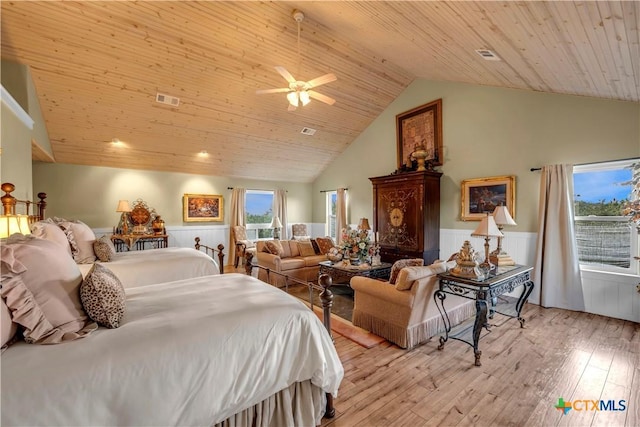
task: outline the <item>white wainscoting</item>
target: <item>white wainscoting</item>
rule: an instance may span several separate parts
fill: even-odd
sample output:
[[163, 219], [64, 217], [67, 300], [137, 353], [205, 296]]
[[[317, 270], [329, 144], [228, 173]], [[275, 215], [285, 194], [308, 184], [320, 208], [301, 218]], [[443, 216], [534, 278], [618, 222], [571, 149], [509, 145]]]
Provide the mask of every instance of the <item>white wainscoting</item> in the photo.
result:
[[586, 310], [587, 312], [636, 322], [640, 322], [640, 293], [636, 287], [639, 282], [639, 276], [633, 275], [607, 273], [582, 269], [582, 279]]

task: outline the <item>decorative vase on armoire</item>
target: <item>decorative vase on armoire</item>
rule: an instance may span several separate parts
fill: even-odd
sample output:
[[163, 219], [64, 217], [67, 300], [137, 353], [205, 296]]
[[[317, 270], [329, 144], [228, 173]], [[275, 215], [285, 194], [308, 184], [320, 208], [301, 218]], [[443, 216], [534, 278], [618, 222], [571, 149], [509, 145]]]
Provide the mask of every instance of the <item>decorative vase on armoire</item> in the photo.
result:
[[382, 261], [391, 262], [405, 258], [423, 258], [426, 266], [439, 258], [440, 212], [440, 178], [443, 173], [427, 170], [393, 174], [385, 176], [370, 178], [373, 186], [373, 206], [374, 230], [378, 232], [378, 241]]

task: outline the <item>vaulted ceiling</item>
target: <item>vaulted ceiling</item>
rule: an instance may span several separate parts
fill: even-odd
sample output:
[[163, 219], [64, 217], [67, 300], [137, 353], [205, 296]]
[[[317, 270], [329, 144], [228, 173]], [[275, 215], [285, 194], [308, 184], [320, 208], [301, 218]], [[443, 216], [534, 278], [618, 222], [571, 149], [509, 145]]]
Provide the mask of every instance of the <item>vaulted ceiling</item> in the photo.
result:
[[[193, 2], [189, 1], [135, 2], [1, 2], [2, 59], [30, 65], [56, 162], [300, 182], [310, 182], [362, 132], [415, 78], [448, 81], [640, 102], [640, 1], [543, 1], [310, 2]], [[333, 106], [315, 100], [289, 113], [285, 93], [257, 95], [256, 90], [288, 86], [274, 66], [283, 66], [301, 81], [334, 72], [338, 80], [318, 87], [317, 91], [336, 100]], [[297, 25], [291, 14], [297, 8], [306, 14], [301, 26], [300, 57], [297, 52]], [[156, 103], [157, 92], [181, 99], [177, 107]], [[502, 61], [485, 61], [475, 49], [491, 49]], [[313, 136], [300, 134], [305, 127], [317, 130]], [[123, 144], [110, 143], [115, 137]]]

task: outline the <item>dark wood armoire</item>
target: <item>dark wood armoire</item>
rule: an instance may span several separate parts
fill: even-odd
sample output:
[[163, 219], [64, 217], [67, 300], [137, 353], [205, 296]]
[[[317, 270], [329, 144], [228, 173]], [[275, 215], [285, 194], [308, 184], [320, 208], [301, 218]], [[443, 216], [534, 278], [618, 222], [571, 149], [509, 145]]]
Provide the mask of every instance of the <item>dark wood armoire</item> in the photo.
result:
[[426, 266], [439, 258], [440, 208], [440, 178], [443, 173], [432, 171], [415, 171], [379, 177], [370, 178], [373, 186], [373, 228], [377, 233], [382, 261], [391, 262], [404, 258], [423, 258]]

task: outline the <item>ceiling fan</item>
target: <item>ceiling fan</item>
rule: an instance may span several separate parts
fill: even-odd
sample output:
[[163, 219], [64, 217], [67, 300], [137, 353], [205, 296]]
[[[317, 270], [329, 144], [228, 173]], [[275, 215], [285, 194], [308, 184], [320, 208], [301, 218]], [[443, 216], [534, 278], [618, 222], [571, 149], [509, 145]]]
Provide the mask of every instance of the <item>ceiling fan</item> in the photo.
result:
[[[312, 98], [331, 105], [335, 103], [334, 99], [313, 90], [312, 89], [318, 86], [335, 81], [338, 78], [332, 73], [327, 74], [305, 82], [297, 80], [282, 66], [276, 66], [275, 69], [289, 83], [289, 87], [271, 89], [257, 90], [255, 94], [285, 93], [289, 102], [288, 111], [294, 111], [300, 104], [307, 105]], [[304, 14], [298, 10], [294, 10], [292, 15], [298, 26], [297, 42], [298, 56], [298, 60], [300, 63], [300, 25], [304, 18]]]

